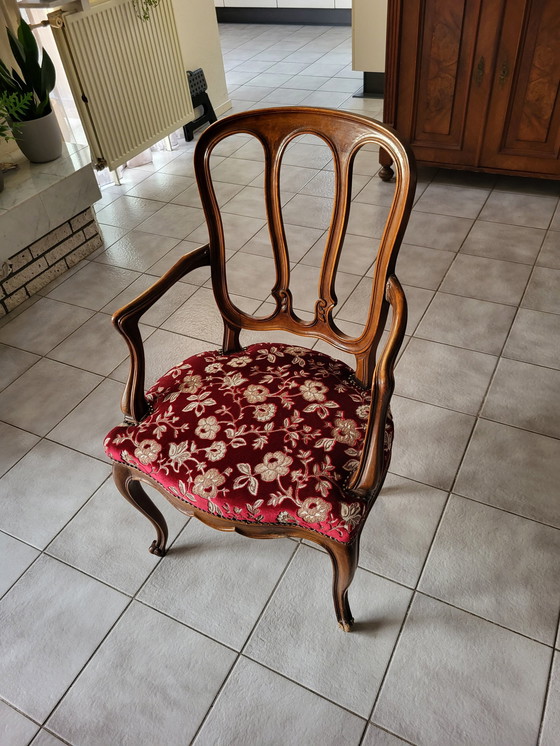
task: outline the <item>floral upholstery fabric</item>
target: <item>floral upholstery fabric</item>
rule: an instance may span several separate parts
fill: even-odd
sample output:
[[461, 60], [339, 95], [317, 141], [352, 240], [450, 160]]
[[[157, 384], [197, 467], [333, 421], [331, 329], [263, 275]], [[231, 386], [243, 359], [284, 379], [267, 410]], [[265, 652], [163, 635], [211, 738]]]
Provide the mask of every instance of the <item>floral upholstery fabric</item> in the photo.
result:
[[[112, 459], [132, 466], [153, 478], [170, 493], [202, 510], [223, 518], [253, 523], [299, 525], [345, 543], [350, 541], [366, 514], [367, 503], [346, 491], [345, 484], [356, 466], [361, 451], [371, 394], [356, 383], [350, 367], [319, 352], [295, 346], [268, 344], [254, 344], [241, 352], [228, 355], [215, 351], [195, 355], [169, 371], [146, 394], [153, 411], [138, 425], [114, 427], [105, 440], [105, 450]], [[393, 429], [390, 415], [385, 429], [385, 459], [389, 461]]]

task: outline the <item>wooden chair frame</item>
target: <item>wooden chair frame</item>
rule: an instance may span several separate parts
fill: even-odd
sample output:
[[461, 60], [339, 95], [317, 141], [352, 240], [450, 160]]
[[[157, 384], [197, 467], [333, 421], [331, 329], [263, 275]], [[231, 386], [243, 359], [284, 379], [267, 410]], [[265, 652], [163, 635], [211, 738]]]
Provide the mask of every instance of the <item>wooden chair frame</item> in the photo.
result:
[[[403, 289], [394, 274], [397, 255], [412, 206], [415, 187], [414, 157], [393, 130], [359, 114], [308, 107], [288, 107], [239, 113], [213, 124], [201, 136], [194, 155], [195, 171], [209, 232], [209, 243], [180, 258], [168, 272], [141, 295], [114, 314], [113, 322], [130, 349], [130, 370], [121, 405], [127, 423], [139, 423], [151, 410], [144, 393], [145, 363], [143, 346], [138, 324], [142, 315], [175, 283], [199, 267], [210, 266], [214, 295], [224, 323], [223, 351], [240, 351], [240, 330], [286, 330], [297, 335], [321, 339], [356, 357], [356, 379], [363, 387], [371, 387], [371, 404], [363, 449], [356, 472], [351, 476], [348, 489], [367, 499], [370, 510], [382, 486], [388, 466], [383, 451], [386, 418], [394, 385], [393, 367], [405, 333], [407, 310]], [[235, 307], [229, 295], [226, 276], [224, 231], [211, 176], [210, 159], [213, 150], [225, 137], [239, 133], [251, 134], [262, 143], [265, 159], [265, 201], [277, 279], [271, 293], [277, 305], [267, 318], [256, 318]], [[330, 147], [334, 158], [335, 192], [332, 217], [322, 264], [314, 318], [305, 322], [295, 313], [289, 288], [290, 266], [280, 204], [280, 167], [285, 149], [294, 138], [306, 134], [316, 135]], [[348, 220], [352, 189], [352, 164], [357, 153], [366, 144], [376, 144], [391, 154], [396, 174], [395, 192], [377, 255], [372, 283], [372, 294], [364, 330], [358, 338], [349, 337], [336, 326], [332, 313], [337, 301], [334, 288], [335, 276]], [[220, 531], [232, 531], [251, 538], [291, 537], [312, 539], [329, 553], [333, 566], [333, 597], [338, 624], [347, 632], [353, 624], [347, 593], [357, 567], [361, 527], [349, 545], [295, 525], [258, 525], [220, 518], [202, 511], [170, 494], [158, 482], [131, 466], [115, 462], [112, 471], [120, 493], [151, 521], [158, 535], [149, 550], [160, 557], [165, 553], [167, 530], [165, 519], [142, 488], [142, 482], [154, 487], [177, 509]], [[379, 357], [377, 350], [390, 307], [393, 315], [389, 337]]]

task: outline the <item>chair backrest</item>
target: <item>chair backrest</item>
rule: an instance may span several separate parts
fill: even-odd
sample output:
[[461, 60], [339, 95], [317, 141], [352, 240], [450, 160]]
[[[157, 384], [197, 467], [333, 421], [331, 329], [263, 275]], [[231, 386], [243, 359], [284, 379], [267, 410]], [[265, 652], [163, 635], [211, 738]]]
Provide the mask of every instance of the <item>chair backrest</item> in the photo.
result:
[[[392, 129], [361, 115], [335, 110], [305, 107], [283, 107], [238, 113], [217, 122], [201, 134], [194, 156], [195, 171], [209, 232], [213, 290], [224, 321], [224, 350], [239, 349], [240, 330], [286, 330], [298, 335], [319, 338], [356, 357], [356, 377], [365, 385], [370, 385], [378, 345], [388, 313], [386, 286], [388, 278], [394, 273], [397, 255], [412, 206], [416, 180], [413, 154]], [[227, 287], [224, 229], [212, 181], [210, 160], [213, 149], [228, 136], [240, 133], [252, 135], [261, 143], [264, 153], [264, 195], [268, 225], [277, 278], [271, 292], [276, 307], [268, 317], [255, 317], [238, 308], [232, 301]], [[289, 252], [282, 215], [280, 191], [280, 173], [283, 155], [291, 141], [302, 135], [315, 135], [331, 149], [334, 163], [335, 187], [332, 213], [320, 272], [313, 318], [309, 321], [301, 319], [294, 310], [292, 295], [289, 288], [290, 274]], [[347, 227], [351, 204], [353, 163], [358, 152], [367, 144], [377, 144], [393, 158], [396, 180], [394, 194], [376, 256], [372, 251], [372, 263], [375, 259], [369, 308], [362, 333], [354, 338], [347, 335], [336, 324], [332, 314], [337, 302], [335, 291], [335, 278]]]

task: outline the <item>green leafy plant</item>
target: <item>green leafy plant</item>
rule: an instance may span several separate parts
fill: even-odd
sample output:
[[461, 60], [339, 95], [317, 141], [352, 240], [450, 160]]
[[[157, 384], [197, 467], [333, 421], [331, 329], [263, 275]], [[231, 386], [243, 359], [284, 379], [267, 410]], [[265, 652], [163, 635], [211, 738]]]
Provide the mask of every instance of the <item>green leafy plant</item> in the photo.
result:
[[25, 121], [37, 119], [50, 113], [51, 108], [49, 96], [55, 85], [56, 75], [54, 66], [50, 57], [44, 49], [39, 63], [39, 49], [33, 34], [28, 24], [21, 18], [16, 36], [6, 28], [13, 56], [20, 70], [19, 74], [14, 68], [10, 71], [4, 62], [0, 60], [0, 93], [9, 95], [18, 94], [20, 102], [28, 95], [28, 104], [23, 108], [14, 107], [9, 117], [14, 121]]
[[25, 94], [21, 94], [16, 92], [9, 94], [5, 90], [0, 96], [0, 139], [8, 140], [14, 139], [13, 132], [17, 133], [18, 121], [24, 120], [26, 111], [30, 104], [33, 96], [31, 92]]
[[150, 10], [158, 6], [161, 0], [132, 0], [138, 18], [144, 21], [148, 21], [150, 17]]

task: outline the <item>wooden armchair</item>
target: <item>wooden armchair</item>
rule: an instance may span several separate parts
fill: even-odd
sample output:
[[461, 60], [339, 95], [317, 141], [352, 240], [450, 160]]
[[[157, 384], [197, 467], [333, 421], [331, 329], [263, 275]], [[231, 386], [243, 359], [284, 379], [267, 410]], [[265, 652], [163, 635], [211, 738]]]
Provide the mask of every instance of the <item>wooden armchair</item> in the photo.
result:
[[[361, 529], [384, 481], [390, 461], [393, 427], [389, 404], [394, 385], [393, 369], [405, 330], [407, 313], [404, 292], [393, 271], [410, 212], [415, 186], [413, 155], [392, 130], [359, 114], [292, 106], [239, 113], [212, 124], [201, 136], [195, 152], [195, 170], [209, 232], [210, 243], [182, 257], [159, 281], [113, 316], [113, 322], [130, 347], [131, 367], [122, 402], [125, 422], [108, 433], [104, 448], [114, 462], [113, 473], [119, 492], [151, 521], [158, 534], [149, 551], [161, 556], [166, 551], [167, 527], [162, 515], [140, 485], [142, 481], [154, 487], [176, 508], [218, 530], [234, 531], [250, 538], [299, 537], [316, 542], [330, 554], [334, 570], [333, 595], [338, 624], [348, 632], [353, 622], [347, 595], [357, 564]], [[224, 232], [210, 171], [210, 155], [217, 144], [234, 133], [247, 133], [259, 139], [265, 152], [265, 201], [277, 279], [271, 291], [276, 307], [267, 318], [253, 317], [234, 305], [228, 292]], [[290, 263], [280, 204], [280, 168], [285, 147], [298, 135], [315, 134], [332, 149], [336, 185], [331, 222], [323, 258], [313, 319], [305, 322], [295, 312], [289, 287]], [[375, 142], [392, 156], [396, 173], [395, 194], [376, 256], [369, 309], [362, 334], [353, 339], [338, 328], [332, 314], [337, 302], [333, 285], [350, 210], [353, 161], [360, 148]], [[138, 324], [140, 317], [178, 280], [201, 266], [210, 266], [214, 295], [224, 323], [223, 350], [202, 353], [180, 362], [144, 394], [144, 354]], [[240, 330], [286, 330], [298, 336], [317, 338], [356, 356], [356, 370], [320, 352], [294, 345], [265, 343], [240, 347]], [[390, 307], [393, 315], [389, 338], [379, 356], [377, 351]]]

